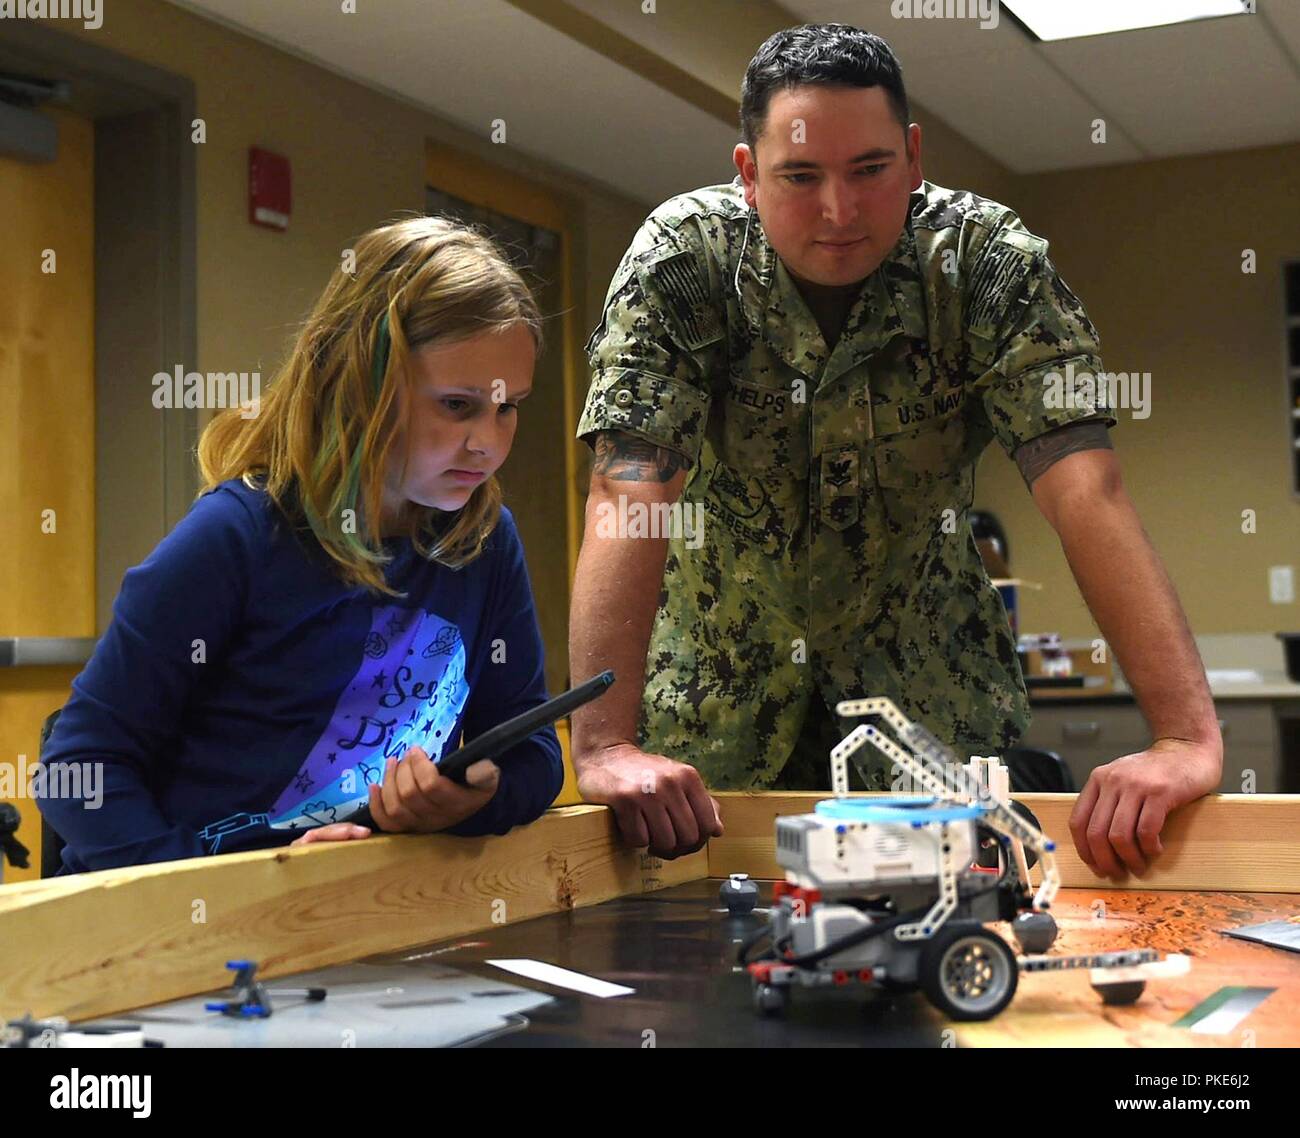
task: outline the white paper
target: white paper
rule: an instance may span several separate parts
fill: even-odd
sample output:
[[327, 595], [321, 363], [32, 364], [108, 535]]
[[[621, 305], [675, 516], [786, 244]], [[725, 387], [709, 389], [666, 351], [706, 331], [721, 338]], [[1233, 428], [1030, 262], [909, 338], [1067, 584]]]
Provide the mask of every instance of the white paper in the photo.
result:
[[486, 961], [486, 963], [521, 976], [602, 998], [614, 997], [633, 993], [635, 989], [602, 980], [540, 961], [525, 959], [499, 959]]
[[1259, 671], [1247, 669], [1208, 669], [1207, 674], [1207, 679], [1210, 684], [1223, 683], [1262, 683], [1262, 676]]

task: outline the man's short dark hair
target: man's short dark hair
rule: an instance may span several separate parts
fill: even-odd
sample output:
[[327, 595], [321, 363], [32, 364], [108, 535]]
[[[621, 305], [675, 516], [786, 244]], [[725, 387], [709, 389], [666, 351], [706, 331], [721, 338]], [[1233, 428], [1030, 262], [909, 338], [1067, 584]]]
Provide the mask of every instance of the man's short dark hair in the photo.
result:
[[762, 44], [748, 66], [742, 83], [740, 124], [743, 140], [753, 151], [764, 128], [769, 102], [774, 92], [811, 84], [853, 87], [884, 87], [892, 112], [906, 134], [911, 119], [900, 65], [890, 46], [881, 38], [854, 26], [836, 23], [803, 25], [775, 33]]

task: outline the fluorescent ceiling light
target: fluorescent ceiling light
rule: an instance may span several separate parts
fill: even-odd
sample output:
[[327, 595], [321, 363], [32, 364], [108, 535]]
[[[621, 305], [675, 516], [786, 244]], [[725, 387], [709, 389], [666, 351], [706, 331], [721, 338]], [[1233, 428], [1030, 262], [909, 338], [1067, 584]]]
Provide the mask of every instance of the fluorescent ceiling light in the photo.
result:
[[1208, 18], [1243, 14], [1251, 8], [1250, 0], [1115, 0], [1087, 0], [1083, 3], [1064, 0], [1001, 0], [1001, 5], [1023, 22], [1042, 42], [1097, 35], [1186, 22]]

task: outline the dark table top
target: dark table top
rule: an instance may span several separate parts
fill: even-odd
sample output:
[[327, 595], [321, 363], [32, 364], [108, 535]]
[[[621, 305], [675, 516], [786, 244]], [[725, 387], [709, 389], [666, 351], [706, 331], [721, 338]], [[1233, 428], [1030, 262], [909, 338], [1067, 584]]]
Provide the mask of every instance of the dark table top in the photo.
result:
[[[765, 911], [733, 919], [721, 908], [718, 880], [709, 879], [487, 930], [430, 947], [436, 950], [463, 944], [436, 957], [440, 964], [550, 992], [556, 1002], [527, 1014], [527, 1024], [480, 1044], [492, 1047], [661, 1047], [940, 1046], [944, 1022], [919, 993], [887, 998], [854, 985], [838, 990], [797, 989], [785, 1017], [766, 1018], [753, 1009], [750, 977], [734, 965], [737, 945], [767, 920]], [[532, 958], [636, 989], [632, 994], [602, 999], [523, 979], [483, 962], [500, 958]], [[760, 882], [762, 907], [770, 899], [771, 882]]]

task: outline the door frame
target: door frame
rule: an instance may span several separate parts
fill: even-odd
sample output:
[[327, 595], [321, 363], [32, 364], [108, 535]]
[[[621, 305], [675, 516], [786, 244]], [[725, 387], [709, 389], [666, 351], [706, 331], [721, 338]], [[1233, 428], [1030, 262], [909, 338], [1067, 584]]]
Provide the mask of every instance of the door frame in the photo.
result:
[[[150, 402], [151, 377], [164, 366], [195, 365], [197, 349], [196, 146], [189, 140], [197, 106], [194, 82], [35, 21], [5, 21], [0, 27], [0, 69], [67, 82], [72, 95], [64, 107], [91, 119], [95, 127], [95, 528], [96, 631], [104, 631], [125, 570], [143, 559], [190, 507], [199, 486], [193, 455], [198, 436], [199, 411], [175, 408], [161, 413]], [[137, 194], [122, 194], [114, 176], [129, 169]]]
[[[578, 387], [580, 342], [576, 320], [575, 255], [575, 236], [582, 227], [576, 204], [514, 170], [492, 164], [464, 150], [431, 139], [426, 141], [426, 185], [474, 204], [559, 233], [561, 248], [561, 335], [564, 415], [569, 430], [576, 429], [579, 403]], [[577, 486], [583, 444], [573, 437], [565, 440], [567, 593], [570, 604], [582, 532], [583, 498]]]
[[[515, 170], [495, 165], [467, 151], [427, 138], [425, 180], [426, 186], [488, 209], [558, 233], [561, 247], [561, 336], [564, 415], [568, 432], [576, 428], [579, 403], [578, 387], [582, 344], [576, 317], [575, 242], [583, 229], [580, 204], [555, 192]], [[578, 450], [585, 445], [573, 437], [565, 438], [565, 504], [567, 564], [566, 601], [570, 607], [581, 537], [585, 502], [577, 482], [583, 461]], [[564, 763], [564, 784], [553, 805], [562, 806], [582, 803], [571, 758], [569, 724], [566, 717], [555, 724]]]

